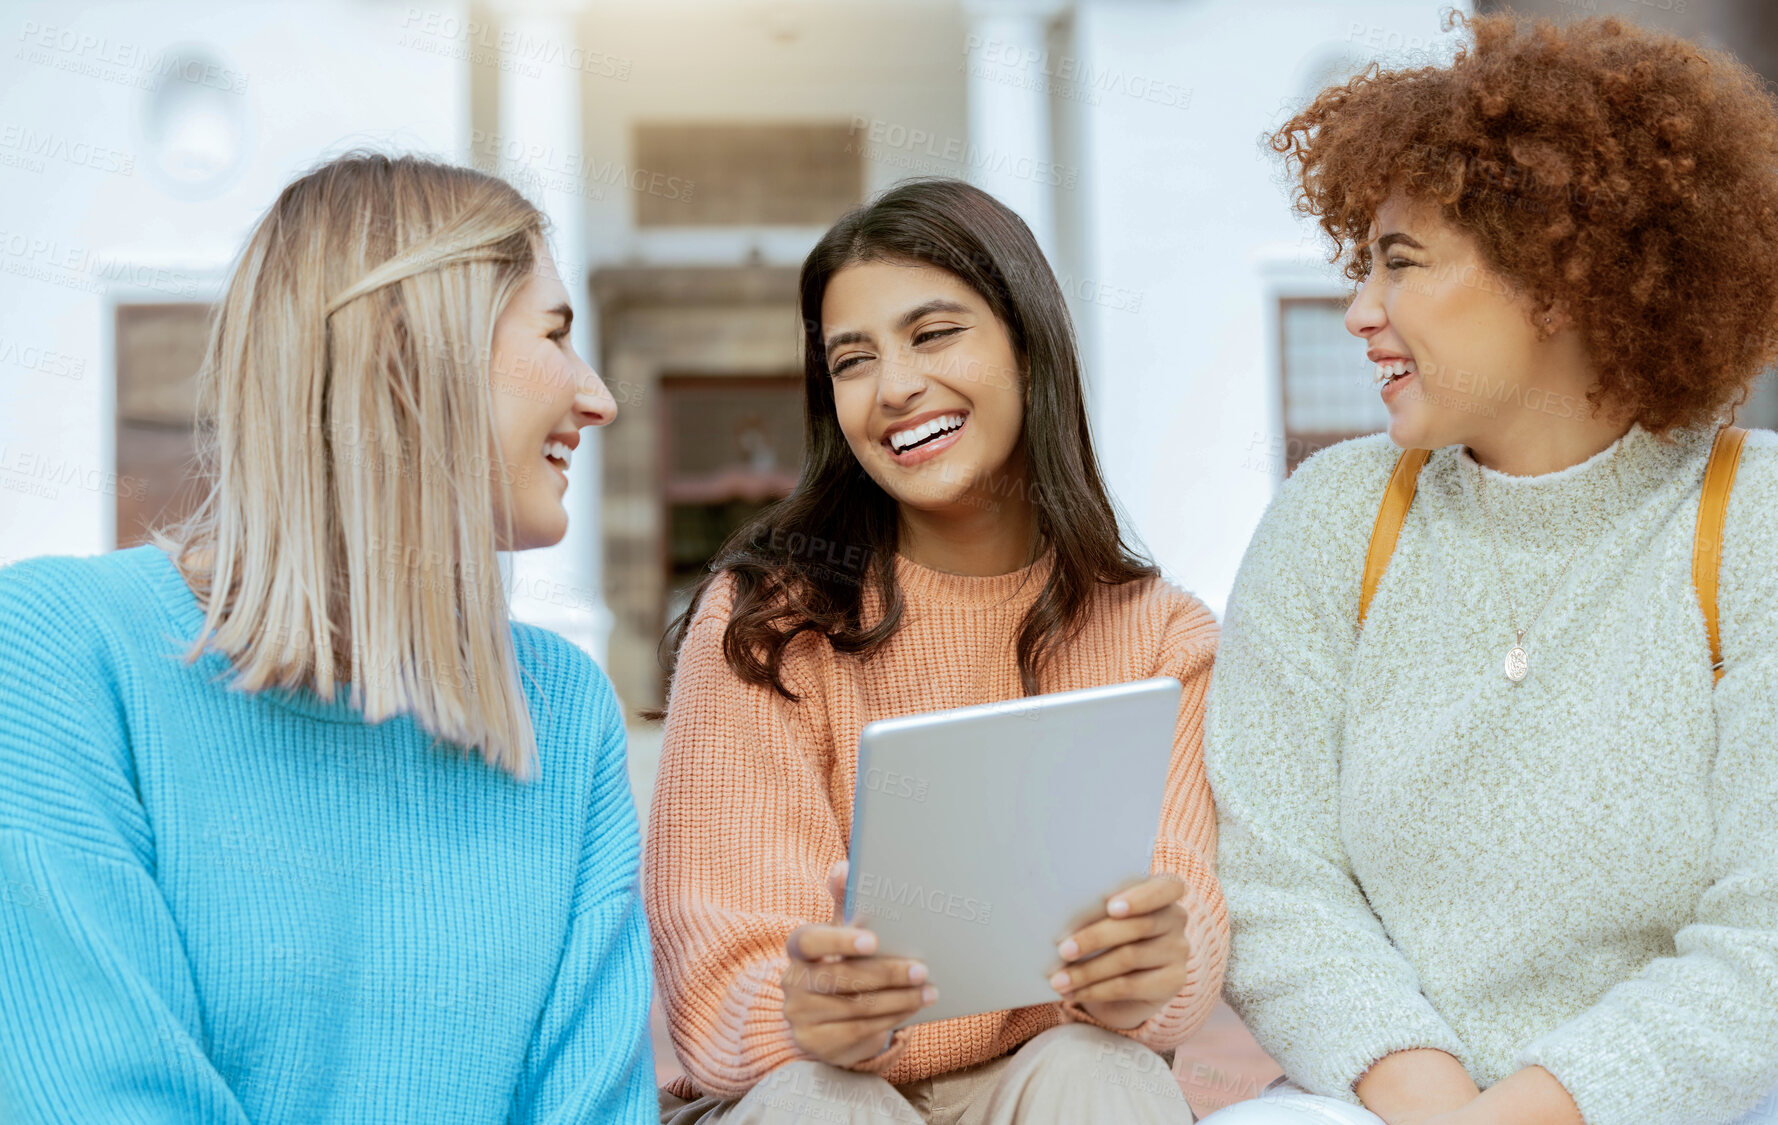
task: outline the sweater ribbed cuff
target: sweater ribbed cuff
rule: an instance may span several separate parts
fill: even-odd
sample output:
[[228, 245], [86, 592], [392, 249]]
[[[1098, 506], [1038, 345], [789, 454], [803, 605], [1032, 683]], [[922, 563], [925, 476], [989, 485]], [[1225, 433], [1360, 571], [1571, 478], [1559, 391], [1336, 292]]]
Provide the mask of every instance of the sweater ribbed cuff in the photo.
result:
[[780, 981], [788, 965], [788, 957], [775, 957], [751, 965], [737, 977], [714, 1021], [718, 1034], [682, 1053], [681, 1062], [702, 1093], [726, 1099], [740, 1098], [769, 1073], [786, 1063], [811, 1057], [797, 1045], [783, 1011], [784, 997]]
[[1463, 1048], [1449, 1032], [1430, 1021], [1422, 1023], [1411, 1018], [1392, 1021], [1362, 1016], [1347, 1028], [1343, 1043], [1314, 1045], [1314, 1049], [1276, 1053], [1287, 1076], [1311, 1093], [1338, 1099], [1354, 1105], [1362, 1104], [1353, 1087], [1380, 1060], [1401, 1050], [1434, 1049], [1448, 1053], [1469, 1069]]
[[[1517, 1054], [1516, 1067], [1540, 1066], [1551, 1073], [1565, 1088], [1588, 1124], [1658, 1120], [1650, 1111], [1662, 1093], [1675, 1085], [1667, 1075], [1649, 1065], [1649, 1052], [1639, 1051], [1625, 1039], [1636, 1032], [1608, 1020], [1600, 1021], [1601, 1027], [1590, 1027], [1591, 1010], [1533, 1041]], [[1600, 1037], [1600, 1030], [1609, 1030], [1609, 1037]]]
[[857, 1063], [851, 1065], [848, 1069], [863, 1073], [874, 1074], [882, 1074], [897, 1062], [906, 1050], [908, 1028], [901, 1028], [894, 1031], [887, 1047], [876, 1055]]

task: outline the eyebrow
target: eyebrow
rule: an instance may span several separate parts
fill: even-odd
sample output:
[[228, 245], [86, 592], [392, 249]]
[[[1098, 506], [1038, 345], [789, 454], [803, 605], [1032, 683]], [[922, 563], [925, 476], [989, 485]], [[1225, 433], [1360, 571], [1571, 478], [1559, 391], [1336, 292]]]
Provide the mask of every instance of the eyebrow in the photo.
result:
[[1385, 252], [1392, 246], [1399, 243], [1414, 249], [1425, 249], [1423, 245], [1406, 233], [1400, 232], [1391, 232], [1381, 236], [1377, 241], [1378, 252]]
[[572, 308], [565, 302], [546, 310], [545, 316], [558, 315], [562, 318], [562, 328], [565, 330], [571, 327], [574, 314]]
[[[923, 303], [907, 311], [896, 321], [896, 327], [905, 330], [923, 318], [936, 312], [970, 313], [974, 311], [966, 305], [945, 298], [937, 298]], [[828, 355], [837, 347], [848, 343], [867, 342], [871, 339], [869, 332], [850, 331], [837, 334], [826, 341], [824, 350]]]

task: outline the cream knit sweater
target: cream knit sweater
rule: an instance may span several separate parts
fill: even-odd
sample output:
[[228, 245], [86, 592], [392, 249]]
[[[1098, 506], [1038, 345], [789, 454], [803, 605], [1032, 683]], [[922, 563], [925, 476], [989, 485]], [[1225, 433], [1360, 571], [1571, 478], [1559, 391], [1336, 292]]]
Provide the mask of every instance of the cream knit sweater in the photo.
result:
[[[1710, 433], [1681, 433], [1665, 443], [1638, 427], [1601, 455], [1561, 472], [1520, 479], [1481, 469], [1457, 446], [1433, 454], [1361, 636], [1354, 631], [1364, 557], [1380, 498], [1398, 452], [1382, 435], [1340, 444], [1311, 459], [1283, 486], [1250, 545], [1231, 598], [1207, 713], [1207, 768], [1220, 814], [1219, 872], [1234, 928], [1225, 995], [1291, 1079], [1313, 1092], [1354, 1101], [1351, 1085], [1385, 1053], [1418, 1046], [1450, 1051], [1484, 1088], [1526, 1065], [1543, 1065], [1567, 1087], [1590, 1125], [1709, 1125], [1739, 1116], [1778, 1082], [1778, 437], [1757, 430], [1748, 442], [1728, 512], [1719, 594], [1726, 676], [1713, 687], [1703, 620], [1690, 582], [1693, 533]], [[1482, 474], [1520, 625], [1555, 591], [1529, 635], [1530, 676], [1515, 686], [1501, 670], [1514, 633], [1475, 483]], [[1555, 581], [1578, 538], [1581, 549], [1559, 589]]]

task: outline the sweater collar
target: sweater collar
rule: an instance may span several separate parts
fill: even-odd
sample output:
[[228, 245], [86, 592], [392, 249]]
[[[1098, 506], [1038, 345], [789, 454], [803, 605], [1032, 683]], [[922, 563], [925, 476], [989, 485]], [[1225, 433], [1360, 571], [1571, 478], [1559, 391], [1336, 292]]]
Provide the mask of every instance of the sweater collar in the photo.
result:
[[[158, 560], [158, 583], [163, 605], [167, 606], [182, 650], [190, 645], [203, 627], [206, 612], [169, 554], [159, 546], [145, 545]], [[290, 711], [323, 721], [355, 724], [363, 722], [362, 713], [350, 703], [350, 684], [337, 684], [333, 702], [324, 701], [309, 685], [298, 688], [269, 687], [253, 693], [256, 697]], [[232, 691], [237, 690], [231, 682], [234, 674], [226, 654], [210, 648], [197, 662]]]
[[894, 557], [896, 582], [910, 603], [935, 603], [950, 606], [1023, 610], [1034, 602], [1046, 583], [1054, 563], [1055, 553], [1052, 545], [1034, 562], [1022, 568], [1002, 574], [983, 576], [961, 575], [937, 570], [915, 562], [898, 553]]
[[1461, 503], [1473, 510], [1477, 521], [1484, 518], [1477, 482], [1484, 482], [1488, 513], [1504, 539], [1562, 542], [1593, 530], [1595, 522], [1608, 522], [1642, 505], [1649, 496], [1665, 488], [1688, 485], [1708, 454], [1715, 427], [1675, 431], [1667, 438], [1657, 437], [1638, 423], [1610, 446], [1582, 462], [1554, 472], [1519, 477], [1480, 466], [1462, 445], [1440, 452]]

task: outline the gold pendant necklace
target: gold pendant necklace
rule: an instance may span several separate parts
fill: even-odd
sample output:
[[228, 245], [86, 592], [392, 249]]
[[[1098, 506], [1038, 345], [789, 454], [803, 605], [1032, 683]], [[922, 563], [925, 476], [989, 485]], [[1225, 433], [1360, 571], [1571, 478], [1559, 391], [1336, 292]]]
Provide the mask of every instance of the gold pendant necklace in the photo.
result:
[[[1518, 626], [1516, 608], [1506, 570], [1501, 560], [1491, 513], [1486, 497], [1485, 474], [1472, 455], [1471, 460], [1475, 465], [1477, 495], [1483, 508], [1488, 529], [1491, 554], [1500, 577], [1509, 612], [1509, 623], [1516, 636], [1503, 661], [1503, 670], [1507, 679], [1514, 684], [1524, 681], [1529, 671], [1529, 654], [1524, 644], [1525, 637], [1561, 588], [1568, 571], [1588, 537], [1583, 534], [1577, 541], [1557, 576], [1547, 597], [1523, 628]], [[1594, 497], [1593, 518], [1595, 523], [1603, 501], [1604, 489], [1602, 485]], [[1616, 461], [1618, 449], [1614, 449], [1609, 461], [1614, 485], [1619, 483]]]

